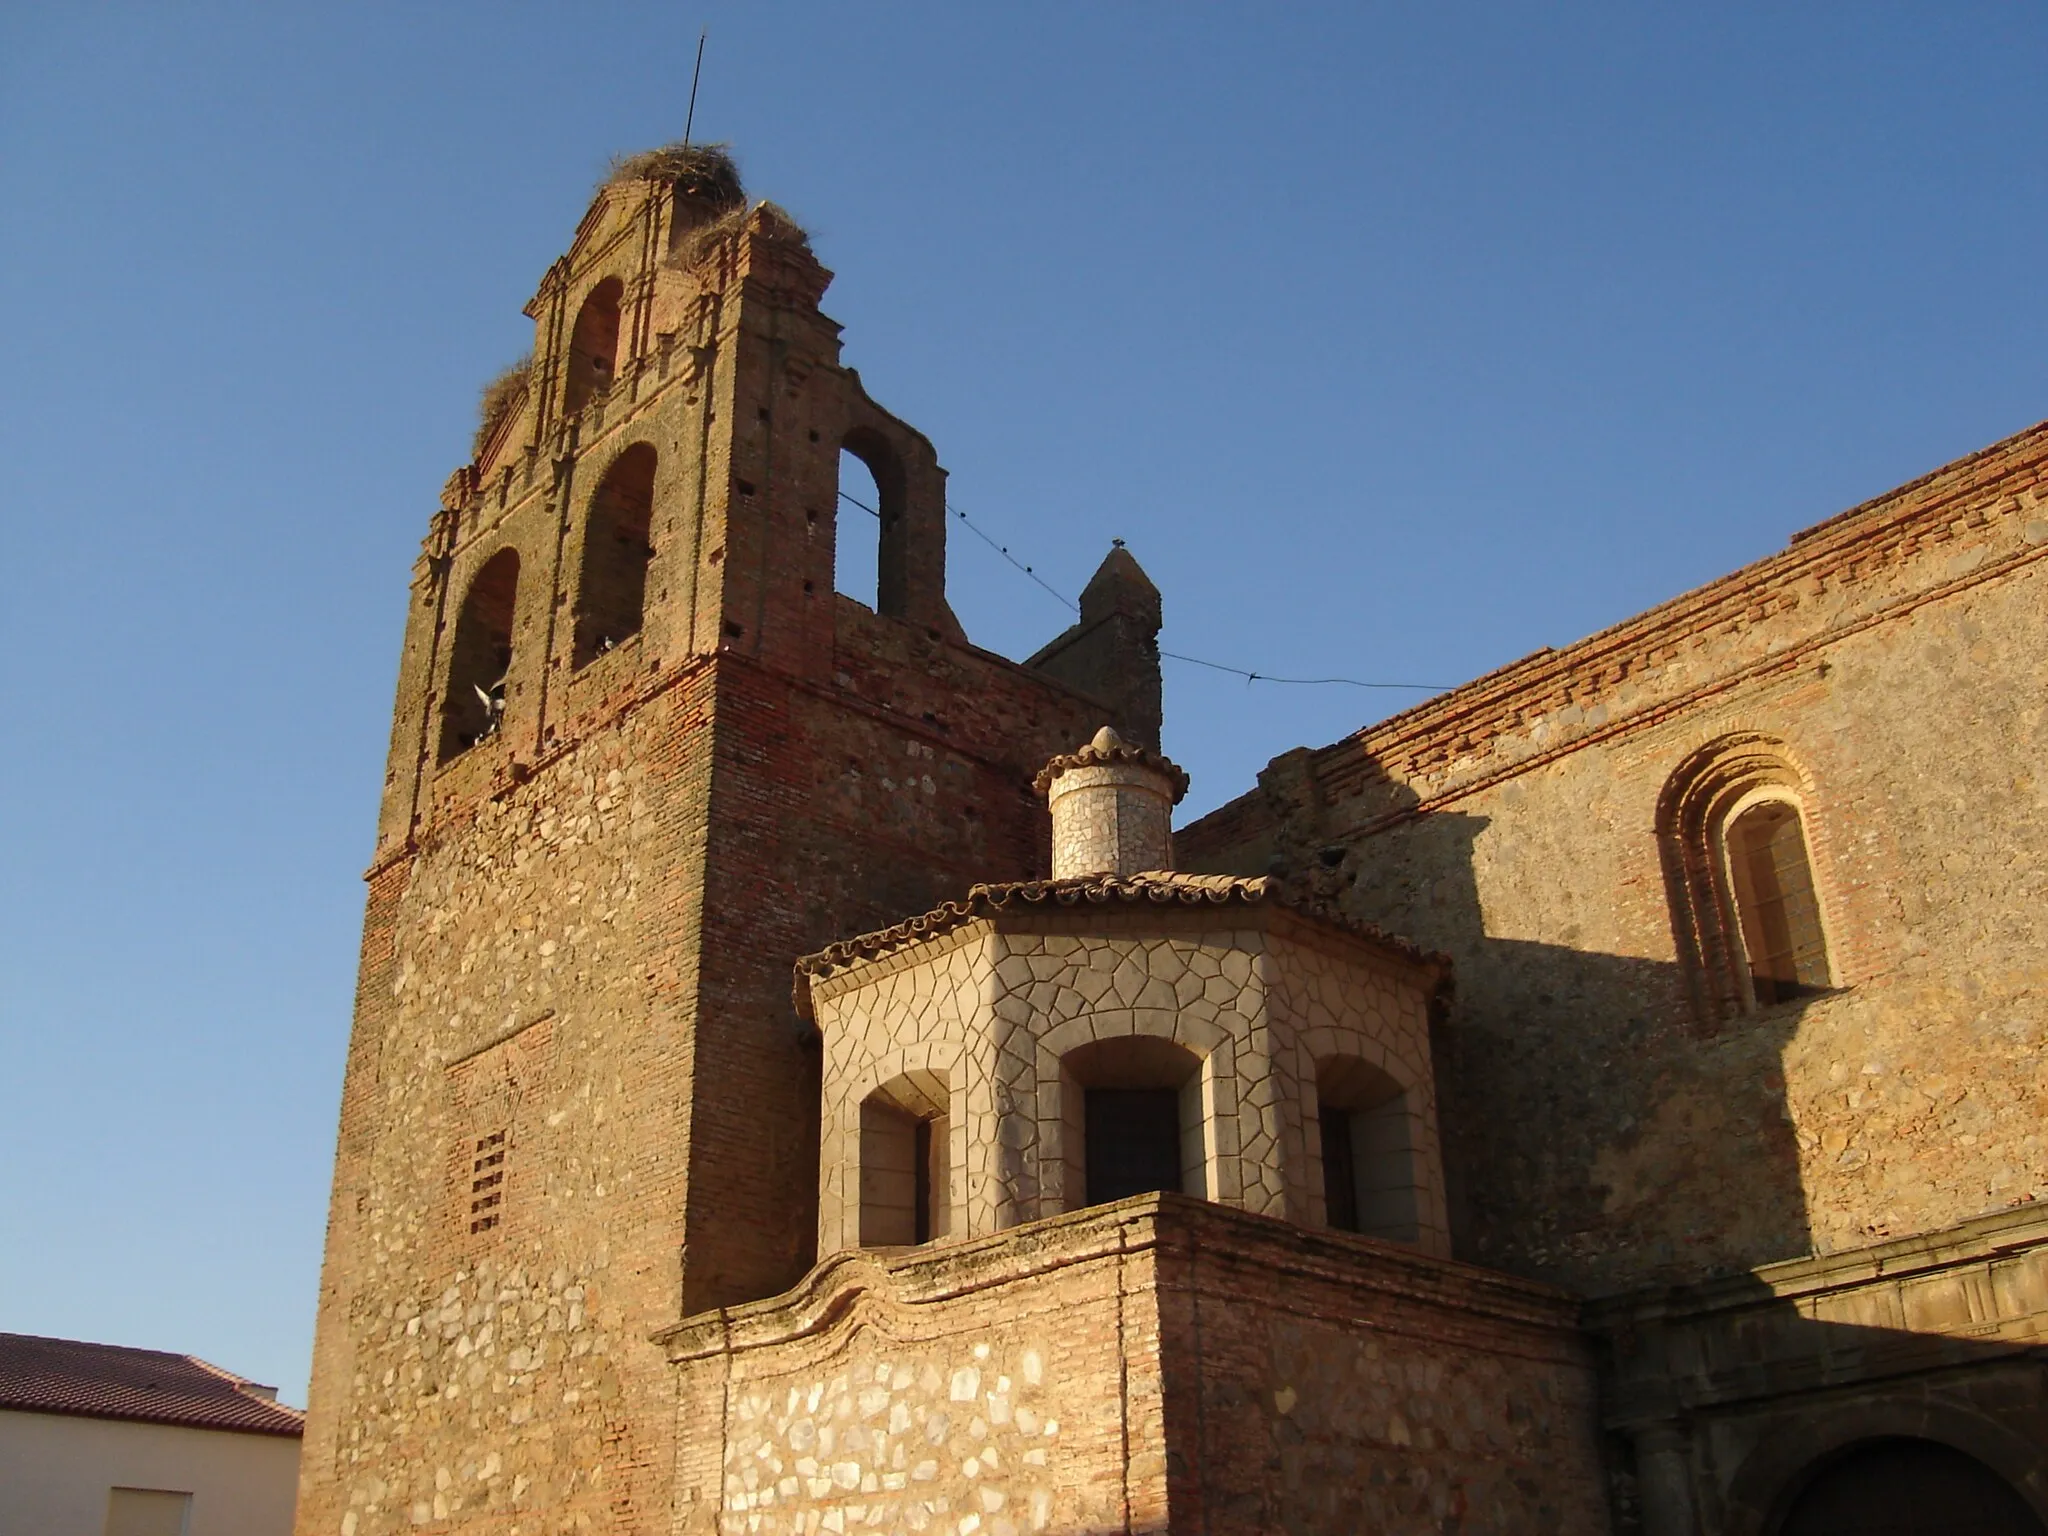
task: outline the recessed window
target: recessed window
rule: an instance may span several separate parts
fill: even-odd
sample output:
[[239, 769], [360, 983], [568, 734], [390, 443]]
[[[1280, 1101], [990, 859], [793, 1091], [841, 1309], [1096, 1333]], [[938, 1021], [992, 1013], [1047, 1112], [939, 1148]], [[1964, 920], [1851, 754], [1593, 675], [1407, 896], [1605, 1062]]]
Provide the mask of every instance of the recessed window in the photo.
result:
[[566, 411], [572, 415], [582, 410], [590, 399], [609, 390], [616, 370], [623, 285], [619, 279], [611, 277], [594, 288], [581, 306], [572, 332], [567, 370]]
[[1068, 1208], [1072, 1209], [1160, 1191], [1207, 1195], [1207, 1143], [1202, 1091], [1202, 1058], [1175, 1042], [1158, 1036], [1130, 1035], [1096, 1042], [1068, 1051], [1061, 1061]]
[[929, 1071], [913, 1071], [893, 1080], [864, 1099], [860, 1114], [860, 1243], [866, 1247], [917, 1245], [948, 1235], [952, 1226], [949, 1087], [945, 1078]]
[[1421, 1193], [1417, 1187], [1416, 1134], [1407, 1094], [1388, 1074], [1357, 1058], [1337, 1057], [1319, 1063], [1317, 1081], [1318, 1131], [1326, 1222], [1333, 1228], [1407, 1243], [1418, 1240]]
[[1100, 1204], [1140, 1194], [1182, 1189], [1179, 1090], [1172, 1087], [1152, 1088], [1085, 1088], [1086, 1141], [1085, 1180], [1088, 1204]]
[[593, 496], [585, 526], [578, 583], [574, 665], [580, 667], [617, 647], [643, 628], [648, 571], [655, 552], [651, 543], [652, 509], [657, 456], [654, 447], [645, 443], [632, 446], [611, 465]]
[[1713, 742], [1679, 766], [1659, 802], [1658, 826], [1679, 954], [1702, 1019], [1708, 1022], [1813, 996], [1839, 984], [1837, 963], [1829, 954], [1824, 896], [1812, 856], [1811, 785], [1779, 742], [1747, 733]]
[[1725, 854], [1752, 993], [1760, 1007], [1824, 990], [1829, 984], [1828, 959], [1798, 807], [1786, 800], [1768, 799], [1744, 809], [1729, 822], [1725, 836]]

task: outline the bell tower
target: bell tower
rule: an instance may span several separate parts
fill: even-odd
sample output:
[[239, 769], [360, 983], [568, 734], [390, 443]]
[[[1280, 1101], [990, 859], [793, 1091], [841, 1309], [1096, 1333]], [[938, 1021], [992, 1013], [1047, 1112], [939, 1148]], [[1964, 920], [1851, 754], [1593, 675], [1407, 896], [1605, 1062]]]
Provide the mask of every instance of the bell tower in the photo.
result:
[[[1122, 670], [1020, 666], [969, 645], [945, 598], [946, 476], [929, 441], [868, 398], [820, 304], [831, 277], [787, 213], [749, 200], [720, 150], [671, 147], [620, 163], [529, 303], [534, 353], [490, 390], [472, 459], [448, 479], [414, 570], [367, 911], [322, 1283], [298, 1529], [355, 1536], [430, 1529], [667, 1531], [675, 1416], [656, 1332], [686, 1314], [767, 1297], [799, 1281], [814, 1259], [819, 1111], [818, 1038], [791, 1005], [797, 956], [925, 909], [978, 880], [1042, 876], [1046, 827], [1031, 775], [1053, 753], [1111, 722], [1138, 740], [1157, 736], [1156, 707], [1156, 598]], [[879, 536], [874, 607], [833, 592], [836, 539]], [[838, 523], [841, 451], [867, 464], [881, 493], [879, 525]]]

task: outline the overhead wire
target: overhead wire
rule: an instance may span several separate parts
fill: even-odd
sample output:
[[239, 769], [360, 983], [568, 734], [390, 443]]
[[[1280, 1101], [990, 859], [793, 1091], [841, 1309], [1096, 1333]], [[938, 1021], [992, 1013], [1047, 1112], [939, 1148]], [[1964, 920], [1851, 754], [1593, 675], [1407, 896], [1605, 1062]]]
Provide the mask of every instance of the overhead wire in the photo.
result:
[[[1315, 678], [1284, 677], [1220, 663], [1163, 649], [1159, 653], [1162, 657], [1245, 678], [1247, 686], [1260, 682], [1300, 686], [1338, 685], [1371, 690], [1395, 690], [1434, 693], [1447, 691], [1450, 685], [1421, 684], [1362, 680], [1338, 676]], [[1070, 610], [1079, 613], [1079, 604], [1044, 580], [1033, 567], [1021, 560], [949, 501], [946, 510], [1009, 564]], [[838, 492], [839, 498], [880, 520], [879, 510], [842, 490]]]

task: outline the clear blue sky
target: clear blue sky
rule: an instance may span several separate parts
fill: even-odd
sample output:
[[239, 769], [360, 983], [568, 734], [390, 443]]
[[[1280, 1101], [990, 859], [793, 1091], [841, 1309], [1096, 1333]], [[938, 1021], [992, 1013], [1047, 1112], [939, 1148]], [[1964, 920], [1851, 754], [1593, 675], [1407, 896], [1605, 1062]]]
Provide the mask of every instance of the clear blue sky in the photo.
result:
[[[1270, 672], [1453, 684], [1545, 644], [1562, 644], [1780, 546], [1790, 532], [2048, 415], [2042, 273], [2048, 13], [2033, 5], [705, 5], [9, 5], [0, 16], [0, 428], [7, 783], [0, 908], [0, 1327], [196, 1352], [303, 1396], [361, 901], [409, 565], [445, 475], [466, 456], [478, 384], [530, 343], [520, 306], [569, 238], [608, 156], [679, 135], [698, 25], [712, 26], [698, 129], [734, 145], [752, 190], [793, 210], [839, 277], [826, 300], [871, 391], [935, 440], [959, 504], [1071, 594], [1121, 535], [1165, 592], [1168, 648]], [[1167, 746], [1195, 775], [1191, 811], [1221, 803], [1288, 746], [1332, 740], [1412, 696], [1246, 685], [1170, 663]], [[1021, 657], [1066, 622], [1053, 600], [956, 532], [953, 603], [978, 642]]]

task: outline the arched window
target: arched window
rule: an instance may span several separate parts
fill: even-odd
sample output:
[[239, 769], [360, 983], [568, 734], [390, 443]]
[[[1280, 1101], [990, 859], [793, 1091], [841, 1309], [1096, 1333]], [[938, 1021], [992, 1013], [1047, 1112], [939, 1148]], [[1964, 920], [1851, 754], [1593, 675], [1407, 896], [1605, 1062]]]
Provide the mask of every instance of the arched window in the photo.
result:
[[1326, 1219], [1332, 1228], [1404, 1242], [1419, 1240], [1419, 1197], [1416, 1185], [1415, 1131], [1407, 1095], [1393, 1078], [1359, 1058], [1337, 1057], [1318, 1063], [1317, 1084], [1318, 1132], [1322, 1164]]
[[1761, 1007], [1825, 989], [1829, 983], [1827, 954], [1798, 805], [1787, 799], [1768, 797], [1747, 805], [1730, 816], [1723, 837], [1723, 853], [1752, 995]]
[[647, 574], [654, 551], [650, 541], [656, 450], [644, 442], [628, 449], [611, 465], [592, 498], [583, 538], [576, 610], [574, 666], [581, 667], [640, 631], [643, 624]]
[[1061, 1060], [1069, 1208], [1101, 1204], [1139, 1194], [1169, 1190], [1204, 1196], [1207, 1192], [1201, 1058], [1175, 1041], [1130, 1034], [1071, 1049]]
[[1724, 738], [1695, 753], [1675, 772], [1659, 803], [1658, 826], [1680, 955], [1704, 1019], [1713, 1020], [1814, 995], [1834, 984], [1822, 903], [1811, 861], [1805, 780], [1778, 742], [1747, 734]]
[[594, 396], [609, 390], [616, 371], [623, 283], [617, 278], [608, 278], [591, 291], [580, 308], [571, 335], [567, 374], [566, 413], [575, 414]]
[[921, 1244], [949, 1234], [952, 1224], [949, 1089], [945, 1078], [930, 1071], [915, 1071], [899, 1076], [871, 1093], [861, 1104], [859, 1166], [860, 1244], [867, 1247]]
[[907, 476], [896, 451], [880, 433], [861, 427], [848, 434], [841, 451], [834, 581], [836, 591], [873, 605], [875, 612], [900, 618], [907, 609], [908, 566], [905, 548]]
[[443, 762], [497, 733], [503, 721], [513, 644], [519, 564], [517, 552], [509, 548], [498, 551], [481, 567], [471, 581], [456, 622], [451, 650], [451, 665], [443, 704], [440, 755]]

